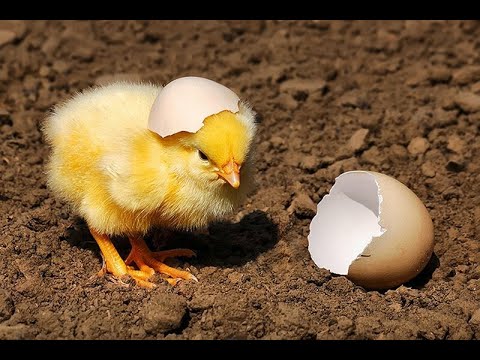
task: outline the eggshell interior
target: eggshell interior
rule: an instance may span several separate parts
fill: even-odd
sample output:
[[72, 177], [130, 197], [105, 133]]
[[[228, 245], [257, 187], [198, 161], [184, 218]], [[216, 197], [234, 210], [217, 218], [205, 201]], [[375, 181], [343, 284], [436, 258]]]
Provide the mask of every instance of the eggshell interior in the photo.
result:
[[334, 273], [345, 275], [357, 284], [373, 289], [381, 289], [397, 286], [415, 277], [426, 265], [433, 251], [433, 224], [426, 208], [417, 196], [399, 181], [380, 173], [363, 171], [351, 171], [339, 176], [329, 194], [324, 197], [317, 207], [317, 213], [310, 225], [309, 250], [313, 260], [319, 267], [325, 268]]
[[198, 131], [203, 125], [203, 121], [210, 116], [226, 110], [236, 113], [239, 111], [239, 97], [230, 89], [218, 83], [211, 80], [199, 77], [182, 77], [171, 82], [162, 89], [153, 104], [151, 110], [148, 121], [148, 128], [153, 131], [164, 137], [183, 131], [194, 133]]

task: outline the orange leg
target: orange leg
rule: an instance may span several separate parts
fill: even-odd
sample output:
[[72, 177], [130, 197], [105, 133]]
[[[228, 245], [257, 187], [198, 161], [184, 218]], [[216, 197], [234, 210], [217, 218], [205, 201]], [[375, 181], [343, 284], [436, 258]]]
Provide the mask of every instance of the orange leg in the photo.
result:
[[125, 262], [129, 266], [133, 261], [141, 271], [155, 271], [168, 276], [165, 280], [174, 286], [180, 279], [198, 281], [196, 277], [188, 271], [184, 271], [173, 268], [163, 263], [166, 258], [181, 256], [191, 257], [196, 255], [194, 252], [188, 249], [177, 249], [155, 252], [150, 251], [144, 240], [138, 237], [130, 237], [129, 239], [132, 246], [132, 249]]
[[99, 246], [103, 256], [105, 268], [100, 272], [103, 273], [108, 272], [117, 278], [121, 278], [127, 275], [131, 276], [136, 282], [138, 284], [145, 287], [151, 288], [155, 285], [147, 280], [155, 273], [152, 269], [150, 269], [139, 267], [141, 270], [135, 270], [132, 268], [127, 266], [118, 253], [113, 244], [108, 236], [101, 234], [90, 228], [91, 233]]

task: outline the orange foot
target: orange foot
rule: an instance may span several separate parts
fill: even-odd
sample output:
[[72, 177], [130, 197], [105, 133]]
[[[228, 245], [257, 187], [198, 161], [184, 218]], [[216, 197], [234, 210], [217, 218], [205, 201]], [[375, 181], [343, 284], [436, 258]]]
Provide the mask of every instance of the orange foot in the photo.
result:
[[[135, 237], [129, 238], [132, 248], [132, 249], [125, 262], [129, 266], [133, 261], [138, 267], [140, 272], [153, 275], [156, 271], [161, 274], [169, 276], [164, 279], [172, 285], [176, 285], [181, 279], [198, 281], [196, 277], [188, 271], [184, 271], [173, 268], [163, 263], [166, 258], [177, 257], [179, 256], [192, 257], [196, 255], [192, 250], [186, 249], [177, 249], [155, 252], [150, 251], [143, 239]], [[140, 285], [151, 287], [147, 284], [141, 283], [137, 281]], [[134, 270], [130, 266], [128, 268]]]
[[[185, 249], [171, 250], [163, 251], [154, 253], [150, 251], [145, 243], [142, 239], [130, 238], [132, 249], [125, 263], [121, 258], [108, 236], [99, 233], [92, 229], [89, 230], [99, 246], [104, 260], [104, 265], [99, 274], [103, 275], [107, 272], [120, 279], [128, 275], [135, 280], [138, 285], [149, 288], [152, 288], [156, 285], [148, 280], [154, 275], [155, 270], [162, 274], [165, 274], [171, 277], [166, 279], [170, 284], [175, 285], [180, 279], [193, 280], [198, 281], [194, 275], [186, 271], [177, 270], [162, 263], [163, 259], [176, 256], [185, 256], [190, 257], [196, 255], [193, 251]], [[126, 265], [135, 262], [140, 270], [136, 270], [132, 267]]]

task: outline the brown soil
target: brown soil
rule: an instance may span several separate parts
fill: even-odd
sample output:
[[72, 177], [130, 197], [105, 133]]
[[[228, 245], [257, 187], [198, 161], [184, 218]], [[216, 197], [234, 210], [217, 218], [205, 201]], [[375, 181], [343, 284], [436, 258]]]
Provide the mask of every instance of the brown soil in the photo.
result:
[[[480, 339], [480, 126], [480, 22], [445, 21], [334, 22], [324, 21], [97, 21], [87, 22], [38, 21], [32, 22], [0, 22], [0, 215], [0, 339], [116, 338], [199, 339], [255, 338], [272, 339]], [[251, 102], [260, 115], [258, 143], [258, 191], [225, 223], [211, 225], [208, 234], [175, 233], [162, 245], [159, 232], [149, 239], [151, 247], [190, 247], [199, 253], [195, 260], [175, 260], [174, 265], [191, 269], [201, 282], [183, 282], [174, 288], [163, 282], [152, 291], [133, 286], [126, 287], [109, 279], [95, 276], [102, 263], [98, 248], [85, 225], [46, 189], [44, 166], [48, 151], [38, 128], [49, 107], [82, 88], [110, 81], [115, 73], [119, 78], [151, 80], [162, 84], [184, 75], [205, 76], [229, 86]], [[410, 187], [427, 205], [435, 225], [435, 254], [425, 271], [412, 282], [389, 291], [366, 291], [341, 276], [334, 276], [312, 264], [307, 249], [308, 227], [317, 203], [342, 171], [365, 168], [391, 175]], [[129, 251], [126, 242], [118, 242], [123, 255]]]

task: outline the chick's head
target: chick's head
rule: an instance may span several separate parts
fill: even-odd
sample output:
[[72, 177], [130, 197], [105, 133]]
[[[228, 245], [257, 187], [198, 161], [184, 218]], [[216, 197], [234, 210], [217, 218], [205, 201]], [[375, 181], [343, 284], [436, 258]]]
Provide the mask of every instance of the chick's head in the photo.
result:
[[237, 114], [229, 111], [223, 111], [205, 118], [203, 127], [195, 133], [182, 132], [171, 137], [173, 141], [179, 140], [185, 151], [180, 165], [182, 174], [189, 177], [200, 189], [225, 192], [232, 194], [241, 194], [249, 191], [252, 184], [251, 173], [252, 151], [252, 143], [255, 131], [254, 113], [244, 106]]

